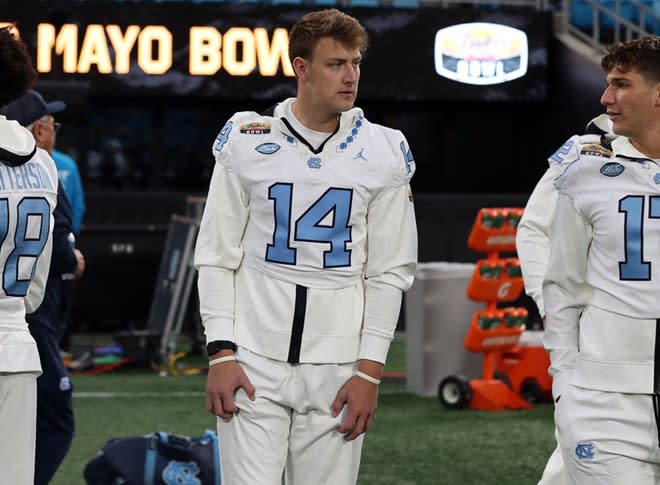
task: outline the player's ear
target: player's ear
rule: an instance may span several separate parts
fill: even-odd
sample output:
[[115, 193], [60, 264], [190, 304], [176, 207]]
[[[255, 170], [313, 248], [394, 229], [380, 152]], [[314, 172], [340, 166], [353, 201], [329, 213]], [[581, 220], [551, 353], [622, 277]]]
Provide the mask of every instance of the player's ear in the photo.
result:
[[35, 123], [28, 127], [33, 136], [36, 142], [37, 140], [38, 142], [40, 135], [40, 123]]
[[308, 69], [309, 67], [307, 61], [301, 57], [296, 57], [293, 61], [292, 66], [294, 70], [295, 74], [297, 78], [303, 81], [308, 81]]

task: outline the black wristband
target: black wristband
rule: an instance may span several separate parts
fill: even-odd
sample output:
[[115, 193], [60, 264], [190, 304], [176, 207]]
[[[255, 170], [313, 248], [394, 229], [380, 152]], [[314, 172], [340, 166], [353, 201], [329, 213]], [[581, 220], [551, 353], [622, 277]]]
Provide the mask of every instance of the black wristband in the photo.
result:
[[237, 348], [236, 343], [226, 340], [217, 340], [208, 343], [206, 347], [207, 356], [213, 355], [222, 350], [228, 349], [235, 352]]

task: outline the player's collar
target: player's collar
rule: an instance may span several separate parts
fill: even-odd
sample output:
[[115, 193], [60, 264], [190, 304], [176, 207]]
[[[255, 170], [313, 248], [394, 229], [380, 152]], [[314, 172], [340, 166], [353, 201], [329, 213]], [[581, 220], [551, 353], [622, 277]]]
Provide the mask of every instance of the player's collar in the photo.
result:
[[646, 160], [657, 163], [657, 161], [645, 155], [633, 146], [628, 137], [623, 136], [619, 136], [611, 142], [613, 152], [616, 157], [621, 157], [635, 161]]

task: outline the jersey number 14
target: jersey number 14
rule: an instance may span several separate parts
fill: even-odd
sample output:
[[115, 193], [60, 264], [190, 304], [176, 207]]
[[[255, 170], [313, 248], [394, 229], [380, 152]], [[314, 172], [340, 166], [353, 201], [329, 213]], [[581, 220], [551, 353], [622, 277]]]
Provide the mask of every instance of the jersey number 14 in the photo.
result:
[[[317, 199], [294, 223], [293, 241], [299, 241], [329, 244], [330, 249], [324, 252], [324, 268], [343, 267], [350, 266], [351, 251], [347, 249], [347, 243], [351, 241], [351, 227], [349, 223], [352, 201], [352, 190], [340, 188], [330, 188]], [[269, 199], [274, 201], [274, 226], [273, 243], [267, 245], [266, 260], [277, 263], [292, 265], [296, 265], [296, 249], [290, 246], [289, 239], [291, 231], [293, 184], [289, 183], [276, 183], [269, 187]], [[327, 225], [320, 224], [330, 214], [332, 214], [332, 225]]]

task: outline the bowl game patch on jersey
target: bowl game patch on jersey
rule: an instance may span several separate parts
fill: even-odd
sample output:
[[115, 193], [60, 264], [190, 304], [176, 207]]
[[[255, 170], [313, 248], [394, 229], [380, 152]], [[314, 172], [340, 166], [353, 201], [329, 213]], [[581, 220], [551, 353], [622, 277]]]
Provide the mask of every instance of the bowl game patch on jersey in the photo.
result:
[[612, 151], [600, 144], [596, 143], [587, 143], [582, 146], [580, 151], [581, 155], [594, 156], [609, 158], [613, 157], [612, 156]]
[[271, 124], [264, 122], [251, 122], [240, 126], [239, 129], [240, 133], [247, 134], [267, 134], [271, 132]]

